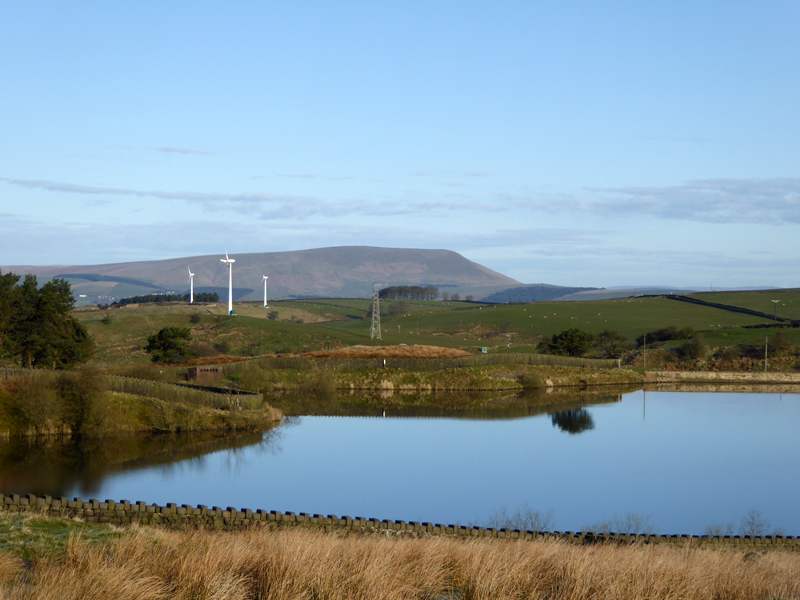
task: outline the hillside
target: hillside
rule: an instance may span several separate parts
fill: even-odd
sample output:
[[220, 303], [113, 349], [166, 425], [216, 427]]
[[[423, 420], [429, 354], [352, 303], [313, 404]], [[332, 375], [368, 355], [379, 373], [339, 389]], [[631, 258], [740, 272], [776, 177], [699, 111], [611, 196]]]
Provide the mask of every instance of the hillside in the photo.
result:
[[560, 300], [567, 296], [588, 291], [596, 291], [598, 288], [574, 287], [567, 287], [544, 284], [534, 284], [512, 288], [501, 291], [495, 292], [483, 298], [483, 302], [500, 304], [509, 303], [523, 303], [549, 301]]
[[[270, 298], [333, 297], [370, 297], [374, 280], [383, 285], [434, 285], [452, 293], [471, 294], [480, 297], [494, 291], [521, 284], [512, 279], [469, 260], [455, 252], [446, 250], [400, 249], [354, 246], [271, 253], [230, 254], [235, 261], [233, 272], [234, 299], [239, 300], [257, 300], [263, 297], [263, 274], [268, 276], [268, 294]], [[187, 267], [194, 272], [194, 292], [218, 292], [221, 298], [227, 298], [228, 275], [220, 254], [141, 262], [89, 265], [25, 266], [2, 266], [1, 271], [19, 274], [33, 273], [42, 281], [56, 276], [69, 280], [79, 305], [107, 303], [119, 298], [142, 294], [171, 292], [186, 293], [189, 287]]]

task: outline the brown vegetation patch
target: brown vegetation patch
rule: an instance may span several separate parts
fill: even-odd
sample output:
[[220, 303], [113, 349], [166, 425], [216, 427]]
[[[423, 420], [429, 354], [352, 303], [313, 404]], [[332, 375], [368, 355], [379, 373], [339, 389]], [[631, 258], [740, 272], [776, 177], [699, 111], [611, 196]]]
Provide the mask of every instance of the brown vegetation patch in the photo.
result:
[[338, 536], [314, 531], [250, 531], [238, 534], [182, 533], [140, 528], [119, 539], [96, 545], [80, 539], [71, 540], [66, 559], [37, 560], [26, 575], [15, 558], [1, 555], [0, 584], [19, 589], [24, 584], [24, 598], [136, 598], [147, 600], [174, 598], [286, 599], [313, 598], [380, 600], [459, 598], [466, 600], [503, 600], [511, 598], [634, 600], [642, 598], [681, 599], [732, 598], [753, 599], [797, 597], [800, 592], [800, 556], [792, 552], [749, 553], [693, 548], [601, 545], [583, 546], [559, 542], [530, 542]]
[[330, 350], [316, 351], [303, 354], [304, 357], [321, 358], [450, 358], [470, 355], [468, 352], [454, 348], [448, 348], [424, 345], [398, 346], [382, 346], [374, 347], [357, 345], [350, 347]]
[[218, 334], [216, 337], [217, 339], [227, 337], [234, 336], [243, 337], [246, 335], [242, 332], [240, 331], [230, 331], [232, 332]]
[[215, 364], [226, 364], [250, 360], [252, 360], [252, 357], [233, 356], [223, 355], [219, 355], [217, 356], [210, 356], [194, 358], [183, 363], [179, 366], [193, 366]]

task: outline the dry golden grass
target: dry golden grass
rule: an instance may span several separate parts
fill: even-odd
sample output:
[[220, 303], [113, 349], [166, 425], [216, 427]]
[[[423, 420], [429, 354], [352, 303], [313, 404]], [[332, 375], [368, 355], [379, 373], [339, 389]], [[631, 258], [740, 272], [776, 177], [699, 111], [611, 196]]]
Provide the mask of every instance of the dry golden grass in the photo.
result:
[[0, 555], [0, 598], [77, 600], [85, 598], [190, 599], [361, 599], [380, 600], [457, 598], [467, 600], [522, 598], [572, 599], [712, 598], [770, 599], [800, 597], [800, 555], [778, 551], [760, 553], [664, 546], [579, 546], [560, 541], [528, 542], [501, 540], [416, 539], [372, 536], [343, 536], [310, 530], [253, 530], [241, 533], [175, 532], [152, 528], [134, 528], [128, 535], [100, 544], [71, 539], [65, 555], [57, 559], [36, 558], [27, 574], [22, 562], [10, 555]]
[[303, 354], [304, 357], [314, 357], [325, 358], [329, 357], [340, 358], [450, 358], [470, 355], [468, 352], [454, 348], [423, 345], [397, 346], [378, 346], [374, 347], [357, 345], [352, 347], [321, 351], [316, 351]]

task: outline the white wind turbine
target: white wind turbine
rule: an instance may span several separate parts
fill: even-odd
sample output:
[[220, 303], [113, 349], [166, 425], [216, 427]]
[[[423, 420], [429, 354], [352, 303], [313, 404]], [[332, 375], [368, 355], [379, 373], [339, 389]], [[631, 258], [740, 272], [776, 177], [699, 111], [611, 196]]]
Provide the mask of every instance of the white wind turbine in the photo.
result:
[[235, 261], [235, 259], [230, 259], [226, 251], [226, 259], [220, 259], [224, 264], [225, 262], [229, 271], [229, 285], [228, 308], [228, 315], [233, 314], [232, 291], [232, 265]]
[[267, 282], [268, 276], [264, 275], [263, 277], [264, 283], [264, 308], [268, 308], [267, 299]]
[[193, 302], [193, 281], [194, 273], [192, 273], [189, 267], [187, 267], [188, 273], [189, 271], [190, 285], [190, 304], [194, 303]]

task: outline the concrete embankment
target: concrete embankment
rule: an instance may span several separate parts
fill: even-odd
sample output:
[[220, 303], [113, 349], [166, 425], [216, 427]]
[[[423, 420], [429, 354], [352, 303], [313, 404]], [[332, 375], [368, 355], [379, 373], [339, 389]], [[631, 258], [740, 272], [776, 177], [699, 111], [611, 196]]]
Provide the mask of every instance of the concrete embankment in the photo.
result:
[[27, 495], [0, 495], [0, 512], [11, 513], [38, 514], [55, 518], [74, 518], [88, 522], [122, 525], [137, 524], [163, 526], [176, 529], [244, 530], [251, 527], [286, 528], [316, 528], [343, 533], [388, 535], [412, 537], [445, 536], [465, 538], [488, 538], [525, 540], [560, 539], [577, 543], [594, 543], [603, 542], [622, 543], [708, 545], [712, 547], [739, 548], [776, 549], [800, 551], [800, 538], [792, 536], [711, 536], [552, 532], [539, 532], [386, 520], [369, 518], [299, 513], [215, 507], [180, 505], [169, 503], [163, 506], [138, 502], [73, 498]]

